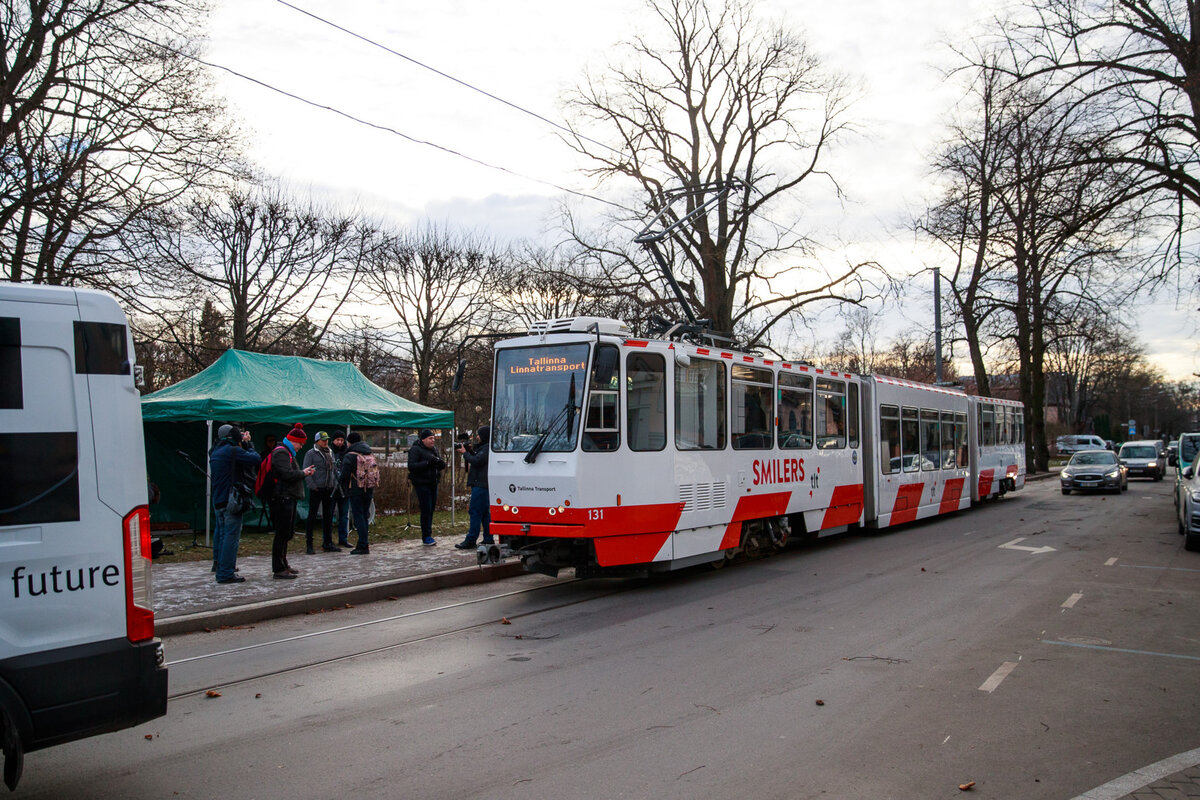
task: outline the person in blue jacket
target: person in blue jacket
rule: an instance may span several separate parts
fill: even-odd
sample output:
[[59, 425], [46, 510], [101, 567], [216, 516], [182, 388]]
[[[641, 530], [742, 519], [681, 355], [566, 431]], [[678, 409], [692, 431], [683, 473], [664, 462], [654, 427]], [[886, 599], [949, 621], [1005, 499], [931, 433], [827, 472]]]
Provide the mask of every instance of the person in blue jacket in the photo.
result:
[[235, 483], [243, 489], [247, 497], [252, 496], [255, 479], [261, 458], [253, 448], [248, 431], [242, 431], [236, 425], [224, 424], [218, 430], [218, 442], [209, 455], [213, 503], [216, 514], [213, 542], [214, 569], [217, 584], [243, 583], [244, 578], [237, 574], [236, 562], [243, 520], [242, 510], [229, 504], [230, 490]]

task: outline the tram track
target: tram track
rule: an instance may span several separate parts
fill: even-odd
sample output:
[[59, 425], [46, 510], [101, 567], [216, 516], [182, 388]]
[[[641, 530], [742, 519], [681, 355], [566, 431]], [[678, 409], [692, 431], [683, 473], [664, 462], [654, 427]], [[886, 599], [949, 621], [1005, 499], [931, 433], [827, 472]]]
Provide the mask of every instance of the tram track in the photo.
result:
[[[576, 579], [547, 586], [538, 586], [351, 624], [191, 656], [167, 662], [168, 668], [238, 656], [254, 651], [281, 647], [304, 641], [364, 630], [373, 626], [429, 616], [505, 599], [583, 583]], [[409, 637], [375, 646], [264, 670], [226, 681], [216, 681], [201, 688], [191, 688], [167, 695], [170, 702], [203, 695], [209, 691], [243, 685], [265, 679], [299, 672], [449, 637], [496, 624], [501, 620], [489, 617], [469, 624], [461, 624], [448, 629]], [[601, 599], [627, 591], [631, 586], [624, 585], [605, 591], [572, 598], [541, 607], [506, 614], [504, 618], [510, 620], [524, 619]]]

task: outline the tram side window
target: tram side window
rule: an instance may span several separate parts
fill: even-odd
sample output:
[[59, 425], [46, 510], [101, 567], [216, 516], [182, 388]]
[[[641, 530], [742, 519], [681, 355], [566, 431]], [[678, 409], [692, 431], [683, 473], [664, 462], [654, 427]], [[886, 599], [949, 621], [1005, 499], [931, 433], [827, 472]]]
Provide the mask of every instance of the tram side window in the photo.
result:
[[958, 468], [966, 468], [970, 465], [968, 439], [968, 421], [966, 413], [958, 412], [955, 415], [956, 424], [955, 427], [955, 436], [957, 455], [956, 463]]
[[599, 345], [596, 349], [588, 396], [583, 439], [583, 451], [609, 452], [618, 449], [620, 436], [618, 403], [619, 371], [619, 349], [612, 345]]
[[1010, 442], [1009, 429], [1011, 421], [1011, 410], [1003, 406], [996, 406], [996, 436], [997, 444], [1005, 444]]
[[956, 440], [957, 436], [955, 426], [955, 416], [953, 412], [940, 411], [941, 435], [941, 468], [946, 469], [953, 469], [955, 465]]
[[725, 372], [723, 363], [713, 361], [696, 359], [690, 365], [677, 367], [675, 374], [675, 430], [676, 446], [681, 450], [709, 450], [725, 448], [726, 428]]
[[1025, 443], [1025, 424], [1024, 407], [1022, 406], [1015, 410], [1015, 419], [1016, 423], [1017, 443]]
[[734, 449], [770, 449], [772, 445], [771, 427], [774, 418], [773, 387], [773, 375], [771, 370], [736, 364], [731, 366], [733, 415], [732, 430], [732, 441]]
[[980, 446], [991, 446], [995, 444], [994, 413], [994, 407], [990, 404], [981, 404], [979, 408], [980, 424]]
[[813, 445], [813, 382], [811, 376], [780, 372], [778, 376], [779, 386], [778, 445], [781, 449], [810, 449]]
[[892, 405], [880, 405], [880, 461], [883, 474], [897, 473], [901, 471], [900, 424], [899, 407]]
[[1013, 444], [1017, 441], [1016, 437], [1014, 409], [1011, 407], [1006, 407], [1005, 412], [1006, 440], [1009, 444]]
[[816, 382], [817, 395], [816, 414], [816, 446], [821, 449], [845, 448], [846, 444], [845, 385], [842, 381], [819, 378]]
[[937, 410], [920, 409], [921, 423], [921, 469], [926, 470], [935, 470], [939, 468], [940, 458], [938, 451], [940, 444], [940, 431], [938, 414]]
[[664, 449], [666, 442], [666, 391], [665, 362], [662, 355], [635, 353], [628, 356], [626, 368], [626, 383], [627, 435], [630, 449], [636, 451], [658, 451]]
[[857, 449], [860, 445], [859, 425], [860, 419], [859, 386], [851, 382], [848, 386], [847, 428], [848, 446]]
[[914, 472], [920, 469], [920, 422], [918, 409], [903, 407], [901, 411], [901, 436], [902, 468], [904, 472]]

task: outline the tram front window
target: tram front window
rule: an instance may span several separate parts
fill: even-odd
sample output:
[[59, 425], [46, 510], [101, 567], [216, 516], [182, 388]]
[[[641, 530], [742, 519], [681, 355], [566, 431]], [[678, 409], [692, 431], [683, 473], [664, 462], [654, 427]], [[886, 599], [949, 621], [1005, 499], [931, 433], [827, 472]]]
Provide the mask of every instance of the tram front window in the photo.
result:
[[577, 441], [585, 389], [589, 345], [581, 344], [505, 349], [497, 351], [492, 428], [492, 450], [499, 452], [529, 452], [540, 439], [539, 450], [545, 452], [566, 452], [574, 449]]

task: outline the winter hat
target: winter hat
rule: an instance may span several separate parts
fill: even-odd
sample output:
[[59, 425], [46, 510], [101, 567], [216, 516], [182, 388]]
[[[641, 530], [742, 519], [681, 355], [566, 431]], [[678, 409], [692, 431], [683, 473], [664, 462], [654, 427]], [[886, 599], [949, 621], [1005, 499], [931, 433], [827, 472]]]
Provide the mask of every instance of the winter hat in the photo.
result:
[[479, 427], [476, 433], [482, 443], [488, 443], [490, 440], [490, 427], [486, 425]]
[[218, 430], [218, 439], [224, 439], [233, 435], [235, 429], [233, 425], [227, 424], [222, 424]]
[[304, 431], [301, 423], [296, 423], [292, 429], [285, 437], [297, 449], [304, 446], [307, 441], [307, 436]]
[[328, 433], [324, 431], [319, 431], [315, 436], [313, 443], [331, 439]]
[[331, 437], [334, 440], [341, 439], [345, 440], [346, 436], [345, 432], [338, 430], [333, 433]]
[[434, 435], [433, 431], [429, 429], [422, 429], [419, 434], [419, 439], [423, 440]]
[[347, 442], [350, 444], [355, 444], [362, 441], [362, 437], [360, 433], [356, 431], [352, 431], [347, 437]]

